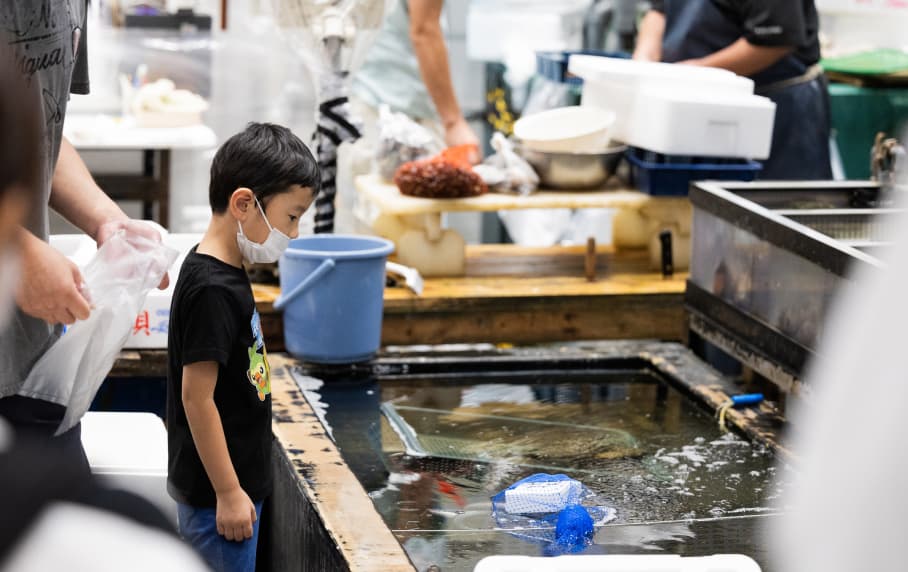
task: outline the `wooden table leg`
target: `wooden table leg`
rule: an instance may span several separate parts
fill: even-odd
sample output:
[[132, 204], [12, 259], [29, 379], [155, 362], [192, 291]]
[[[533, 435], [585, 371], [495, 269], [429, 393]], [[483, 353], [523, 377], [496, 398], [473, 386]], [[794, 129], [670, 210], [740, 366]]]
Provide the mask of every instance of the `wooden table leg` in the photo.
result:
[[[150, 180], [153, 180], [155, 176], [155, 151], [146, 149], [147, 150], [143, 150], [143, 177]], [[142, 201], [143, 209], [143, 219], [148, 220], [153, 220], [153, 205], [154, 201], [149, 197], [147, 197]]]
[[160, 155], [159, 192], [159, 223], [166, 229], [170, 230], [169, 222], [170, 182], [171, 166], [170, 168], [171, 158], [171, 149], [163, 149], [159, 151]]

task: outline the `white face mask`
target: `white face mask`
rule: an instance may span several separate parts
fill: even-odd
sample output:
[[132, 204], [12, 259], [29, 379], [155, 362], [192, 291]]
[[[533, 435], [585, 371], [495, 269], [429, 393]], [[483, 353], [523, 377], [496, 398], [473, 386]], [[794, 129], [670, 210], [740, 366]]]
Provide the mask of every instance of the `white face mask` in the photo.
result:
[[0, 254], [0, 331], [2, 331], [8, 324], [15, 310], [15, 301], [14, 299], [20, 276], [20, 261], [18, 255], [11, 249], [7, 249]]
[[287, 248], [291, 239], [286, 235], [271, 226], [258, 199], [256, 198], [256, 204], [264, 219], [270, 231], [268, 236], [264, 242], [260, 244], [252, 241], [245, 236], [241, 223], [238, 222], [239, 230], [237, 234], [237, 240], [239, 248], [243, 256], [246, 261], [253, 264], [262, 263], [266, 264], [276, 262]]

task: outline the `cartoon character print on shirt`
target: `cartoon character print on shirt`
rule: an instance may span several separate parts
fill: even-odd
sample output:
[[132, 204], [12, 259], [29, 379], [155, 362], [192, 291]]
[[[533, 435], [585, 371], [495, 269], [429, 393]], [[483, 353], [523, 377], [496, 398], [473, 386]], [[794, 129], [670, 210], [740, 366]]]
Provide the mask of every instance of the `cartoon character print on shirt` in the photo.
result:
[[247, 378], [254, 387], [257, 392], [260, 401], [265, 401], [267, 395], [271, 394], [270, 371], [270, 366], [268, 362], [267, 354], [262, 333], [259, 312], [254, 311], [251, 323], [253, 338], [253, 346], [248, 349], [250, 364], [247, 373]]

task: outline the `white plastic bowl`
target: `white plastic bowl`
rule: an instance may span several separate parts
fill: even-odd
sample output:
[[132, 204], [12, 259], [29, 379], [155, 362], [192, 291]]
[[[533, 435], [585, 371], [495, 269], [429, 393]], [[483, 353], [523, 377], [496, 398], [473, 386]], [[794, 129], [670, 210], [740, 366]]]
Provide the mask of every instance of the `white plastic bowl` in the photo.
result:
[[543, 152], [576, 153], [596, 153], [608, 147], [610, 143], [609, 131], [616, 119], [615, 112], [591, 106], [572, 106], [545, 111], [519, 119], [514, 126], [514, 133], [527, 149]]

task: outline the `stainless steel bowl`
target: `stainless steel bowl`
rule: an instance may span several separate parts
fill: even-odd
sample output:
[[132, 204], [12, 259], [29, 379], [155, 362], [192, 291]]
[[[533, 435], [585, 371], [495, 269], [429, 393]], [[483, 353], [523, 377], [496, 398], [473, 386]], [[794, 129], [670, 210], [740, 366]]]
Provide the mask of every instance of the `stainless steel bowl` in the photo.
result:
[[600, 153], [559, 153], [541, 152], [522, 148], [518, 151], [535, 169], [541, 180], [541, 188], [553, 190], [576, 190], [601, 188], [615, 172], [626, 150], [626, 146], [617, 146]]

